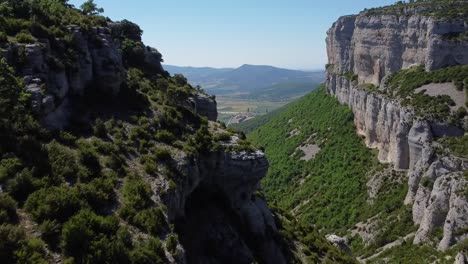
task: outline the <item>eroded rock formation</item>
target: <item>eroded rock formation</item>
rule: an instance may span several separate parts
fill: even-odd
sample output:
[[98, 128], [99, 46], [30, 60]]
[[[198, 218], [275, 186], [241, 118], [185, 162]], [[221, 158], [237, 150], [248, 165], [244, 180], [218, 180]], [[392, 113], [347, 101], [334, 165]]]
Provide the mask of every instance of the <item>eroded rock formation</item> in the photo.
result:
[[[201, 155], [190, 154], [182, 152], [176, 160], [176, 171], [182, 174], [176, 187], [170, 188], [169, 179], [155, 175], [150, 179], [146, 179], [154, 191], [154, 200], [157, 205], [164, 204], [167, 208], [167, 222], [175, 225], [181, 242], [178, 246], [182, 252], [171, 262], [182, 263], [225, 263], [234, 260], [238, 263], [286, 263], [286, 259], [275, 237], [277, 229], [273, 216], [266, 202], [255, 193], [259, 188], [260, 181], [266, 174], [269, 164], [263, 152], [229, 151], [227, 147], [236, 147], [238, 137], [233, 136], [232, 140], [222, 150], [214, 151]], [[72, 104], [76, 98], [85, 102], [84, 107], [89, 107], [88, 100], [96, 100], [88, 97], [96, 92], [115, 99], [125, 84], [128, 68], [125, 64], [118, 38], [125, 30], [126, 37], [140, 40], [141, 31], [134, 23], [127, 22], [110, 22], [107, 27], [93, 28], [89, 33], [76, 26], [68, 26], [71, 36], [71, 43], [57, 43], [65, 49], [65, 45], [72, 45], [75, 55], [68, 61], [59, 60], [47, 40], [40, 40], [34, 44], [14, 44], [1, 54], [13, 65], [17, 66], [19, 74], [23, 77], [26, 89], [31, 95], [32, 109], [46, 127], [54, 130], [66, 127], [75, 111]], [[214, 97], [196, 90], [192, 95], [176, 104], [207, 118], [213, 127], [218, 115]], [[155, 75], [167, 75], [161, 65], [161, 55], [155, 48], [145, 47], [143, 60], [148, 71]], [[89, 113], [79, 113], [84, 121]], [[23, 54], [22, 61], [18, 63], [18, 54]], [[64, 63], [72, 63], [65, 67]]]
[[182, 184], [172, 193], [168, 193], [164, 200], [168, 207], [170, 221], [175, 221], [182, 243], [187, 251], [187, 257], [194, 263], [210, 262], [223, 260], [228, 262], [236, 258], [236, 263], [250, 263], [256, 260], [266, 263], [286, 263], [286, 258], [272, 235], [277, 231], [273, 216], [264, 200], [254, 195], [261, 179], [265, 175], [268, 168], [268, 162], [263, 153], [258, 151], [253, 153], [241, 152], [215, 152], [206, 157], [196, 159], [187, 156], [180, 159], [178, 163], [178, 169], [187, 176]]
[[[385, 80], [391, 74], [415, 65], [424, 65], [426, 70], [430, 71], [449, 66], [468, 64], [468, 42], [464, 41], [455, 42], [447, 39], [447, 35], [468, 31], [468, 24], [461, 20], [453, 19], [438, 19], [422, 15], [422, 11], [407, 8], [400, 14], [375, 14], [369, 11], [364, 11], [358, 15], [341, 17], [328, 32], [327, 41], [328, 63], [326, 85], [329, 93], [334, 96], [342, 103], [350, 106], [354, 114], [354, 120], [358, 133], [364, 136], [367, 146], [379, 149], [379, 161], [392, 163], [397, 170], [408, 170], [408, 182], [409, 188], [405, 203], [413, 205], [413, 221], [420, 225], [414, 240], [416, 244], [428, 241], [430, 233], [437, 228], [443, 228], [443, 239], [439, 242], [438, 249], [445, 249], [467, 238], [466, 226], [468, 228], [467, 199], [462, 193], [467, 187], [462, 172], [468, 169], [467, 160], [446, 154], [436, 154], [433, 140], [442, 136], [463, 136], [464, 130], [447, 123], [419, 118], [411, 107], [402, 106], [401, 102], [381, 92], [385, 90]], [[379, 88], [373, 91], [361, 87], [365, 84], [371, 84]]]

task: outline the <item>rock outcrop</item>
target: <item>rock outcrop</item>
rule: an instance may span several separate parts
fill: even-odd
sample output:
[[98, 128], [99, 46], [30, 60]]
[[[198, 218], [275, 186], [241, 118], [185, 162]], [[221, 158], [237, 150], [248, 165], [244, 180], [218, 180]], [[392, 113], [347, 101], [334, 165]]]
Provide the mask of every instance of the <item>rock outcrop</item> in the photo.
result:
[[390, 14], [373, 15], [371, 11], [365, 11], [357, 15], [341, 17], [328, 32], [327, 43], [327, 50], [330, 64], [334, 65], [335, 72], [352, 72], [358, 75], [359, 83], [370, 83], [379, 85], [386, 75], [414, 65], [425, 65], [426, 70], [430, 71], [453, 65], [463, 65], [468, 64], [468, 56], [466, 56], [467, 42], [455, 42], [446, 38], [448, 34], [468, 31], [468, 26], [463, 19], [436, 19], [432, 17], [422, 15], [412, 8], [407, 8], [398, 14]]
[[[235, 259], [237, 263], [286, 263], [286, 259], [278, 241], [276, 223], [266, 201], [254, 194], [260, 187], [260, 181], [266, 174], [269, 164], [263, 152], [232, 151], [222, 149], [198, 155], [177, 151], [180, 155], [174, 160], [175, 166], [173, 173], [181, 173], [173, 179], [178, 182], [172, 186], [167, 176], [155, 175], [150, 179], [146, 179], [154, 191], [153, 200], [156, 205], [164, 205], [167, 209], [167, 222], [175, 225], [181, 242], [178, 246], [180, 254], [169, 256], [168, 261], [179, 263], [226, 263]], [[122, 36], [139, 43], [141, 32], [138, 26], [128, 21], [108, 23], [107, 27], [100, 27], [85, 31], [77, 26], [69, 26], [70, 43], [57, 39], [55, 45], [68, 52], [58, 52], [52, 48], [48, 40], [40, 40], [33, 44], [12, 44], [1, 54], [13, 65], [24, 80], [27, 92], [31, 94], [32, 109], [46, 127], [53, 130], [59, 130], [67, 126], [72, 116], [77, 114], [75, 104], [83, 103], [80, 108], [90, 107], [89, 101], [98, 100], [90, 97], [95, 95], [101, 98], [121, 98], [121, 92], [128, 88], [126, 82], [128, 66], [120, 46]], [[201, 91], [193, 90], [188, 98], [173, 103], [207, 118], [212, 126], [218, 115], [214, 96], [210, 96]], [[153, 79], [168, 75], [161, 66], [162, 56], [155, 48], [147, 47], [140, 43], [144, 52], [139, 58], [140, 68]], [[225, 147], [236, 147], [238, 138], [234, 137]], [[108, 107], [104, 102], [98, 101], [100, 108]], [[127, 161], [133, 165], [132, 169], [138, 167], [132, 159]], [[88, 113], [79, 113], [86, 122]], [[146, 174], [136, 170], [137, 174], [144, 178]], [[112, 112], [115, 108], [102, 110]], [[214, 249], [218, 252], [207, 252]], [[118, 106], [124, 109], [125, 105]], [[18, 54], [23, 56], [20, 60]]]
[[432, 159], [427, 155], [431, 155], [428, 144], [416, 169], [410, 172], [409, 189], [405, 202], [412, 205], [413, 209], [413, 221], [420, 226], [414, 238], [414, 244], [419, 244], [430, 240], [430, 235], [438, 229], [443, 230], [443, 237], [438, 246], [439, 249], [444, 250], [462, 241], [468, 237], [466, 230], [468, 226], [468, 202], [466, 198], [466, 192], [468, 189], [468, 182], [462, 172], [468, 169], [468, 160], [452, 157], [437, 157], [434, 155]]
[[194, 96], [190, 97], [187, 102], [187, 106], [191, 109], [192, 109], [199, 114], [208, 118], [208, 120], [212, 121], [216, 121], [218, 116], [217, 109], [217, 104], [213, 96], [210, 96], [206, 94], [200, 92]]
[[[19, 73], [23, 76], [27, 91], [32, 94], [32, 108], [40, 117], [48, 128], [58, 129], [62, 128], [68, 124], [71, 112], [70, 98], [74, 96], [82, 96], [87, 88], [112, 96], [118, 94], [126, 77], [126, 73], [119, 44], [115, 37], [116, 33], [121, 31], [118, 23], [110, 23], [112, 29], [105, 27], [94, 28], [89, 32], [85, 32], [78, 26], [69, 25], [68, 30], [71, 35], [71, 43], [67, 43], [63, 40], [56, 40], [55, 46], [59, 46], [61, 50], [67, 50], [68, 46], [74, 47], [72, 51], [59, 54], [51, 46], [48, 39], [39, 39], [37, 43], [31, 44], [14, 44], [1, 54], [8, 59], [10, 65], [16, 65], [19, 69]], [[154, 72], [164, 73], [161, 63], [161, 55], [155, 48], [146, 47], [144, 56], [146, 65]]]
[[[416, 244], [428, 241], [430, 234], [438, 228], [443, 229], [443, 239], [439, 242], [438, 249], [445, 249], [463, 240], [467, 235], [468, 220], [466, 214], [468, 204], [466, 196], [466, 180], [463, 176], [463, 171], [468, 169], [466, 159], [435, 153], [434, 139], [443, 136], [463, 136], [464, 130], [447, 123], [419, 118], [410, 106], [403, 106], [399, 100], [385, 94], [385, 82], [389, 75], [398, 71], [416, 65], [424, 65], [426, 70], [430, 71], [449, 66], [468, 64], [467, 48], [468, 41], [451, 41], [447, 36], [468, 31], [468, 25], [463, 20], [453, 19], [438, 19], [424, 15], [420, 9], [404, 8], [399, 14], [392, 13], [364, 11], [358, 15], [341, 17], [328, 32], [327, 41], [328, 58], [326, 87], [329, 93], [337, 98], [341, 103], [349, 105], [353, 112], [357, 132], [365, 137], [366, 146], [379, 149], [378, 157], [380, 161], [393, 164], [396, 170], [408, 170], [408, 181], [409, 189], [404, 203], [413, 205], [413, 218], [415, 223], [420, 225], [414, 240]], [[363, 84], [372, 84], [379, 89], [365, 89]]]
[[337, 236], [337, 235], [332, 234], [326, 236], [326, 239], [336, 247], [341, 250], [342, 250], [347, 253], [347, 254], [352, 255], [352, 251], [351, 250], [347, 244], [346, 239], [342, 237]]
[[[177, 189], [167, 194], [163, 199], [168, 208], [168, 217], [171, 222], [175, 221], [182, 243], [187, 251], [187, 257], [196, 262], [206, 262], [235, 259], [240, 263], [250, 263], [256, 260], [260, 260], [264, 263], [286, 263], [286, 259], [278, 244], [272, 236], [277, 230], [272, 214], [264, 200], [253, 194], [258, 189], [261, 178], [265, 176], [268, 168], [268, 161], [262, 151], [252, 152], [220, 152], [212, 152], [209, 156], [197, 158], [186, 156], [179, 159], [177, 167], [186, 176], [183, 183], [179, 183]], [[216, 247], [217, 254], [206, 254], [210, 247]], [[192, 228], [195, 223], [199, 225], [196, 229]], [[197, 237], [194, 242], [190, 237]], [[234, 140], [231, 144], [236, 144]]]
[[456, 258], [454, 264], [464, 264], [468, 262], [468, 254], [465, 252], [459, 252], [456, 256]]

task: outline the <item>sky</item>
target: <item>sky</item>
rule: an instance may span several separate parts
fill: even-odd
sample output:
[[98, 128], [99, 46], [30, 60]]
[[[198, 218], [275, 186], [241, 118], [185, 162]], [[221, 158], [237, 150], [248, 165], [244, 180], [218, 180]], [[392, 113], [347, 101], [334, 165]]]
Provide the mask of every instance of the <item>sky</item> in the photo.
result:
[[[326, 32], [338, 17], [357, 13], [365, 8], [377, 7], [392, 4], [397, 0], [232, 0], [95, 0], [96, 5], [105, 9], [104, 15], [114, 20], [127, 19], [139, 25], [143, 31], [143, 40], [146, 45], [157, 48], [163, 55], [164, 63], [181, 66], [210, 67], [238, 67], [244, 64], [269, 65], [285, 68], [306, 70], [323, 69], [327, 62], [325, 40]], [[69, 3], [78, 7], [86, 0], [69, 0]]]

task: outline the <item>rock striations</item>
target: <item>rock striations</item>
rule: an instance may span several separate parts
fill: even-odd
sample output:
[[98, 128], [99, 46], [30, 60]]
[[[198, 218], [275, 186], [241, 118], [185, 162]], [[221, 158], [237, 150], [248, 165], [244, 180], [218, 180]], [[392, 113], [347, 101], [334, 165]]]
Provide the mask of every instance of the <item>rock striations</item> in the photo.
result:
[[[443, 238], [438, 244], [438, 249], [446, 249], [467, 238], [468, 216], [468, 204], [466, 195], [467, 183], [462, 172], [468, 169], [468, 160], [447, 154], [436, 154], [437, 145], [433, 140], [443, 136], [459, 136], [464, 134], [462, 129], [446, 123], [418, 117], [412, 107], [403, 105], [401, 101], [385, 94], [386, 79], [391, 74], [416, 65], [424, 65], [427, 72], [446, 67], [468, 64], [468, 41], [450, 41], [446, 36], [456, 34], [467, 34], [468, 25], [464, 19], [443, 19], [425, 15], [424, 11], [413, 8], [403, 8], [400, 13], [365, 11], [357, 15], [341, 17], [331, 28], [326, 39], [328, 58], [326, 87], [329, 93], [334, 96], [342, 103], [350, 106], [354, 114], [354, 120], [358, 133], [364, 136], [367, 146], [379, 149], [378, 157], [380, 161], [394, 164], [396, 170], [408, 170], [408, 182], [409, 188], [405, 203], [413, 206], [413, 221], [419, 227], [414, 240], [415, 245], [429, 240], [429, 235], [438, 228], [443, 228]], [[379, 89], [365, 89], [366, 84]]]
[[[259, 150], [254, 151], [228, 150], [236, 147], [238, 138], [233, 136], [231, 142], [219, 150], [202, 155], [196, 155], [185, 153], [175, 160], [177, 171], [184, 175], [182, 182], [175, 187], [170, 187], [169, 179], [152, 175], [151, 179], [144, 179], [151, 185], [156, 203], [161, 200], [167, 210], [167, 222], [176, 226], [181, 243], [177, 245], [185, 254], [178, 254], [177, 259], [168, 258], [169, 262], [186, 263], [225, 263], [237, 259], [236, 263], [286, 263], [286, 258], [276, 238], [277, 229], [273, 215], [266, 202], [254, 193], [259, 189], [260, 181], [266, 174], [269, 164], [264, 154]], [[110, 98], [116, 99], [127, 77], [127, 71], [119, 44], [114, 36], [119, 35], [123, 25], [111, 22], [107, 27], [96, 27], [86, 33], [77, 26], [69, 26], [72, 50], [80, 55], [64, 68], [61, 61], [54, 61], [53, 52], [47, 40], [40, 40], [33, 44], [15, 44], [8, 47], [2, 54], [11, 64], [19, 66], [18, 74], [23, 78], [26, 89], [31, 95], [32, 109], [45, 126], [53, 130], [60, 130], [68, 125], [75, 110], [72, 101], [78, 98], [83, 101], [93, 100], [88, 94], [98, 92]], [[219, 126], [213, 122], [217, 119], [216, 102], [212, 96], [197, 91], [183, 102], [176, 103], [208, 119], [211, 126]], [[161, 55], [156, 50], [147, 46], [144, 50], [144, 61], [146, 69], [158, 74], [167, 75], [161, 65]], [[24, 55], [22, 63], [18, 64], [18, 52]]]

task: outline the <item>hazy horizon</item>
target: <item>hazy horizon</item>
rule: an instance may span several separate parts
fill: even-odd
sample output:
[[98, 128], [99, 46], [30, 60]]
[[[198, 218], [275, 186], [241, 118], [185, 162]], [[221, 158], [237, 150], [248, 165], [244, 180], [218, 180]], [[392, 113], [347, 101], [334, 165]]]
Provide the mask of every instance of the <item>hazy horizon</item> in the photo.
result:
[[[281, 68], [312, 71], [323, 69], [327, 61], [325, 42], [326, 32], [340, 16], [358, 13], [362, 9], [393, 4], [396, 0], [362, 0], [358, 2], [343, 0], [332, 0], [320, 2], [305, 0], [281, 1], [270, 0], [246, 1], [248, 0], [230, 1], [203, 0], [197, 1], [182, 0], [164, 1], [143, 0], [136, 2], [120, 0], [109, 1], [103, 0], [95, 0], [96, 5], [105, 9], [104, 15], [114, 20], [127, 19], [139, 25], [144, 32], [142, 37], [145, 44], [156, 48], [163, 54], [164, 64], [180, 66], [223, 68], [236, 68], [244, 64], [275, 66]], [[85, 0], [70, 0], [69, 3], [79, 7]]]
[[258, 66], [269, 66], [277, 68], [285, 69], [289, 70], [304, 71], [310, 72], [323, 71], [325, 70], [323, 66], [321, 67], [323, 68], [312, 68], [308, 69], [304, 68], [291, 68], [276, 66], [272, 65], [258, 64], [244, 64], [246, 63], [237, 66], [231, 67], [221, 67], [201, 66], [182, 65], [178, 65], [166, 63], [161, 64], [164, 66], [168, 65], [169, 66], [181, 67], [188, 68], [203, 68], [222, 69], [236, 69], [241, 67], [245, 65]]

